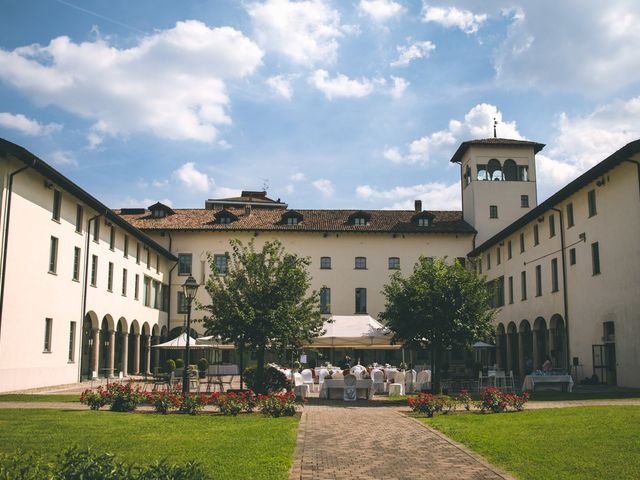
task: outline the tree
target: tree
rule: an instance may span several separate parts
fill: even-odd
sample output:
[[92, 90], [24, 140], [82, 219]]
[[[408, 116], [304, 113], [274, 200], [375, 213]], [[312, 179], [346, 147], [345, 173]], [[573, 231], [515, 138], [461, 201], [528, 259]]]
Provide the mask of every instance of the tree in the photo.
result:
[[445, 259], [435, 259], [420, 257], [411, 276], [405, 278], [398, 272], [392, 276], [390, 282], [384, 288], [383, 293], [386, 298], [385, 310], [380, 316], [390, 330], [394, 333], [393, 340], [409, 345], [432, 349], [433, 387], [436, 392], [440, 391], [441, 373], [445, 349], [467, 346], [474, 340], [488, 337], [492, 331], [491, 322], [497, 311], [490, 306], [493, 293], [486, 284], [484, 279], [473, 270], [465, 269], [457, 260], [453, 265], [446, 263]]
[[207, 334], [218, 335], [226, 342], [233, 343], [242, 351], [246, 347], [254, 351], [257, 359], [256, 374], [256, 383], [259, 392], [263, 392], [265, 352], [286, 346], [296, 346], [310, 341], [322, 333], [323, 322], [319, 311], [319, 295], [315, 290], [308, 294], [311, 278], [308, 269], [311, 260], [287, 252], [279, 241], [266, 242], [260, 251], [256, 251], [253, 239], [246, 247], [238, 240], [230, 240], [232, 251], [227, 271], [223, 276], [217, 273], [214, 260], [209, 256], [209, 262], [213, 273], [208, 279], [205, 287], [211, 298], [211, 304], [201, 307], [209, 313], [203, 320]]

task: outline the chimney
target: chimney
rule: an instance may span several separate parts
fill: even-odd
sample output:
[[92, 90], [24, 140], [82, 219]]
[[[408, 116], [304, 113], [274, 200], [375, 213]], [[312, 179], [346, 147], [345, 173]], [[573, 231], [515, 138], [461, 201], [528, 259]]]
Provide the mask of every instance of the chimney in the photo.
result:
[[249, 216], [251, 215], [251, 211], [252, 209], [251, 205], [245, 205], [245, 216]]
[[421, 212], [422, 210], [422, 201], [420, 200], [415, 200], [415, 204], [414, 202], [415, 207], [415, 211], [417, 212]]

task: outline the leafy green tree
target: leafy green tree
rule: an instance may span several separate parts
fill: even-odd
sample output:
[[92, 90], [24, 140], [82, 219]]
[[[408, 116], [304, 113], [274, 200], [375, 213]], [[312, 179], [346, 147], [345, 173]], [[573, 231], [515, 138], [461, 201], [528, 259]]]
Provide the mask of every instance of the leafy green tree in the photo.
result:
[[466, 347], [474, 340], [489, 337], [492, 332], [491, 322], [497, 311], [490, 306], [494, 292], [486, 285], [484, 277], [478, 275], [474, 270], [466, 269], [457, 261], [453, 264], [448, 264], [445, 259], [420, 257], [410, 277], [404, 277], [397, 271], [383, 290], [386, 300], [385, 310], [380, 317], [394, 334], [393, 339], [408, 346], [418, 346], [431, 349], [433, 374], [433, 387], [435, 391], [440, 392], [443, 359], [446, 348]]
[[281, 349], [285, 344], [292, 347], [309, 342], [322, 333], [323, 322], [319, 308], [319, 294], [315, 291], [309, 292], [311, 277], [308, 271], [310, 259], [286, 252], [280, 241], [266, 242], [260, 251], [256, 251], [253, 239], [247, 246], [238, 240], [231, 240], [231, 254], [226, 275], [217, 275], [213, 258], [208, 258], [213, 272], [205, 287], [211, 298], [211, 304], [200, 307], [208, 312], [203, 321], [207, 334], [218, 335], [226, 342], [233, 343], [242, 351], [245, 347], [255, 351], [257, 362], [255, 380], [259, 393], [264, 389], [265, 351]]

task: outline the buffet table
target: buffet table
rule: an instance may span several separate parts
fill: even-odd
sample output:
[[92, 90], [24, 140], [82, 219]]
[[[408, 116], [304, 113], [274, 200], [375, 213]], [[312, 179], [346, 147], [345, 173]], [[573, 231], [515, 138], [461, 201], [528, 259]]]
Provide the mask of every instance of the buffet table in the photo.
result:
[[[344, 379], [325, 379], [320, 388], [319, 398], [324, 399], [343, 399], [344, 385]], [[373, 381], [370, 379], [362, 379], [356, 381], [356, 390], [357, 398], [372, 399], [373, 397]]]
[[564, 391], [572, 392], [573, 382], [571, 375], [527, 375], [524, 380], [522, 388], [522, 391], [535, 391], [536, 385], [555, 385], [560, 387]]

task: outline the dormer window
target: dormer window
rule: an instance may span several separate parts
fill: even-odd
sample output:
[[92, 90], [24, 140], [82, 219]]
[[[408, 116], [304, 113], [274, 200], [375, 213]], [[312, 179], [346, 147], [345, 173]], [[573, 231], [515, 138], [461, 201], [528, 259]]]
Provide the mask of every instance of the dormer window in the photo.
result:
[[166, 212], [163, 210], [153, 210], [152, 212], [152, 216], [155, 218], [165, 218], [166, 216]]
[[434, 215], [426, 211], [423, 211], [418, 213], [412, 217], [412, 222], [416, 225], [420, 227], [428, 227], [432, 225], [434, 219]]
[[370, 220], [371, 216], [369, 213], [362, 211], [357, 211], [349, 216], [349, 223], [356, 226], [364, 226], [369, 225]]
[[281, 223], [288, 225], [297, 225], [303, 221], [303, 215], [298, 212], [293, 210], [289, 210], [282, 215]]
[[231, 212], [225, 209], [219, 211], [214, 214], [214, 223], [219, 224], [230, 224], [239, 218]]
[[170, 207], [164, 204], [158, 202], [153, 205], [149, 206], [148, 209], [150, 211], [153, 218], [164, 218], [175, 213]]
[[418, 218], [417, 221], [418, 226], [425, 227], [429, 226], [430, 224], [430, 219], [428, 218]]

